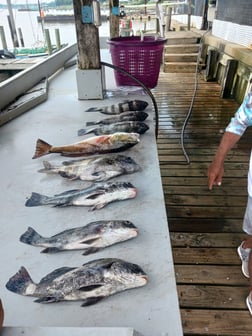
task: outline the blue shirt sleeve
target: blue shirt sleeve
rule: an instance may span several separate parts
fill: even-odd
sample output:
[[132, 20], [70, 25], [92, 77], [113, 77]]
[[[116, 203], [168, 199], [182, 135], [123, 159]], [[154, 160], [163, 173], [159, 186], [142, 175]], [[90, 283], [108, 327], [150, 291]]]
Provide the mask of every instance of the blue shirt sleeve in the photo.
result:
[[252, 92], [251, 92], [249, 93], [248, 93], [243, 102], [226, 128], [225, 131], [228, 132], [234, 133], [238, 135], [242, 136], [245, 131], [247, 127], [252, 126]]

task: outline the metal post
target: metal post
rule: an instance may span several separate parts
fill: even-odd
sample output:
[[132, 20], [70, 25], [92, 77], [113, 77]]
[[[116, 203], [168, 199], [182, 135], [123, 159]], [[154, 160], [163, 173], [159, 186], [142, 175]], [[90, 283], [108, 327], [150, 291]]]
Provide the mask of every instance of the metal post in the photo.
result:
[[172, 7], [167, 7], [166, 10], [166, 32], [170, 31], [171, 29], [171, 25], [172, 11]]
[[7, 45], [5, 36], [4, 27], [2, 26], [0, 26], [0, 33], [2, 45], [3, 49], [7, 49]]
[[52, 54], [52, 46], [50, 36], [49, 29], [45, 29], [44, 32], [45, 30], [45, 37], [48, 50], [49, 55]]
[[55, 32], [56, 44], [58, 50], [61, 49], [60, 33], [58, 28], [54, 30], [56, 31]]
[[22, 47], [24, 47], [24, 42], [21, 28], [18, 28], [19, 37], [20, 41]]
[[191, 12], [192, 4], [191, 0], [188, 0], [188, 21], [187, 25], [188, 31], [190, 31], [191, 23]]

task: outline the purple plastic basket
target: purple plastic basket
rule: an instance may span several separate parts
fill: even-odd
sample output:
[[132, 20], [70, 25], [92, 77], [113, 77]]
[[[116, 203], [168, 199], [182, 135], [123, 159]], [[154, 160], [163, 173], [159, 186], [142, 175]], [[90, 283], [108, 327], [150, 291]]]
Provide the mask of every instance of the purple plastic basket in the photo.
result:
[[[110, 46], [111, 57], [113, 65], [125, 70], [142, 82], [147, 88], [154, 88], [157, 84], [160, 68], [162, 61], [163, 48], [167, 39], [163, 38], [159, 38], [155, 39], [155, 36], [145, 36], [142, 42], [139, 36], [132, 36], [130, 37], [123, 37], [113, 38], [107, 41]], [[117, 86], [139, 86], [139, 84], [128, 76], [116, 70], [114, 72]]]

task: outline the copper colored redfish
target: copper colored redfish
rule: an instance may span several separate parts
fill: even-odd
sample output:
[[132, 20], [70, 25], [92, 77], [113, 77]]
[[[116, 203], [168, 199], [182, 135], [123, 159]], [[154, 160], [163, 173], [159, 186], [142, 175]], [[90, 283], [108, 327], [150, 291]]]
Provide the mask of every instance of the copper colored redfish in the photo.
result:
[[53, 146], [44, 141], [40, 139], [37, 140], [35, 153], [33, 159], [49, 154], [54, 153], [59, 153], [64, 156], [81, 156], [97, 154], [102, 154], [115, 152], [119, 152], [127, 149], [135, 145], [140, 141], [138, 133], [117, 132], [117, 133], [106, 135], [102, 135], [89, 138], [79, 142], [67, 145], [59, 146]]

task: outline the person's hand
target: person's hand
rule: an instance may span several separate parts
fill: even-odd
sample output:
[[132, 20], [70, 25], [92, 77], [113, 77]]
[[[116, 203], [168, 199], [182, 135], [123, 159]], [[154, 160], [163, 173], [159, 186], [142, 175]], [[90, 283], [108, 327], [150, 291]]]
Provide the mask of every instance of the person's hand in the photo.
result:
[[212, 190], [213, 186], [216, 185], [220, 186], [222, 182], [222, 178], [224, 173], [224, 168], [222, 163], [218, 163], [220, 162], [214, 160], [210, 165], [208, 169], [208, 186], [209, 190]]

